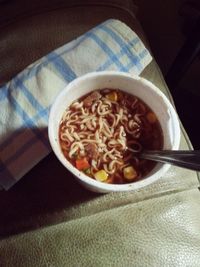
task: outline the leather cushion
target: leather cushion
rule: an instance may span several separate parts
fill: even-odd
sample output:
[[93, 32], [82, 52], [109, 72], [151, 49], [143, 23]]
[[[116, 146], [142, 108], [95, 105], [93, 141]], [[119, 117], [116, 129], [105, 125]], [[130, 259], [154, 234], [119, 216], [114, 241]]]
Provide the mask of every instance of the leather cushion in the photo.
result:
[[7, 4], [0, 12], [4, 16], [0, 16], [2, 25], [0, 28], [0, 56], [1, 60], [0, 69], [0, 84], [3, 84], [30, 64], [56, 48], [70, 41], [96, 25], [109, 18], [118, 18], [137, 30], [137, 22], [133, 17], [133, 13], [126, 11], [128, 0], [121, 8], [117, 7], [117, 1], [111, 1], [104, 6], [103, 3], [99, 5], [99, 1], [94, 2], [93, 5], [87, 3], [83, 6], [83, 1], [67, 1], [67, 4], [62, 1], [54, 1], [54, 6], [51, 1], [49, 4], [45, 1], [31, 1], [29, 6], [26, 1], [20, 1], [22, 5], [14, 3], [12, 4], [9, 10], [9, 1]]

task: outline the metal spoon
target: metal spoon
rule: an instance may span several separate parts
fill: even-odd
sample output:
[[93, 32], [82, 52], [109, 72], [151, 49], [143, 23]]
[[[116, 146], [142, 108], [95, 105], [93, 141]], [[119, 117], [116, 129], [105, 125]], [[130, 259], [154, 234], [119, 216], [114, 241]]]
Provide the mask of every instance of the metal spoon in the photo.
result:
[[129, 147], [126, 148], [133, 153], [137, 153], [140, 158], [146, 159], [159, 162], [166, 163], [167, 163], [181, 167], [197, 171], [200, 171], [200, 150], [189, 150], [191, 151], [185, 150], [163, 150], [143, 151], [137, 152], [133, 149]]

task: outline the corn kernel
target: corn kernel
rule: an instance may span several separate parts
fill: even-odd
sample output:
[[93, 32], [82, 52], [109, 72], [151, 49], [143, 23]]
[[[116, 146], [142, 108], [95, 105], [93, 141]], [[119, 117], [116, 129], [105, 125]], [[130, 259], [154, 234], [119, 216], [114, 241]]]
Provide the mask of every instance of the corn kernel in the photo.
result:
[[109, 100], [113, 101], [117, 101], [118, 100], [118, 96], [116, 92], [112, 92], [106, 95], [106, 96]]
[[123, 174], [125, 179], [129, 181], [130, 181], [136, 178], [137, 177], [137, 173], [135, 169], [131, 166], [127, 166], [129, 167], [125, 167], [123, 170]]
[[97, 172], [94, 174], [95, 179], [98, 181], [104, 182], [105, 181], [108, 179], [108, 174], [103, 170], [101, 170]]

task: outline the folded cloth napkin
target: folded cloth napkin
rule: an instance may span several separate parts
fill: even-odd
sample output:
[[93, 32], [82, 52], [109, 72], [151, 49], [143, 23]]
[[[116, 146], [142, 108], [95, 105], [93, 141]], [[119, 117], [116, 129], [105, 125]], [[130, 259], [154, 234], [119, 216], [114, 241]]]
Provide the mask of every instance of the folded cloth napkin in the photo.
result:
[[50, 145], [48, 141], [47, 129], [49, 109], [56, 96], [67, 84], [78, 76], [92, 71], [117, 70], [132, 73], [139, 75], [152, 59], [151, 55], [137, 35], [126, 25], [118, 20], [110, 19], [101, 24], [69, 43], [55, 50], [29, 66], [1, 88], [0, 89], [0, 184], [3, 188], [8, 189], [13, 185], [25, 174], [51, 151]]

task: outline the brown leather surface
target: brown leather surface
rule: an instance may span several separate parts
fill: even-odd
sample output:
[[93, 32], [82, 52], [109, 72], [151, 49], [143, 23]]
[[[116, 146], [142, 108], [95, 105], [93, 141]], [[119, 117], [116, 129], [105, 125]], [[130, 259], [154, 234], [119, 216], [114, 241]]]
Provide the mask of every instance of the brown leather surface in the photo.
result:
[[[126, 205], [122, 205], [118, 208], [112, 209], [107, 205], [107, 210], [103, 212], [95, 213], [77, 220], [65, 221], [59, 224], [22, 234], [0, 241], [0, 250], [1, 266], [6, 267], [11, 267], [15, 266], [24, 267], [64, 266], [81, 267], [95, 266], [100, 267], [151, 267], [199, 267], [200, 257], [199, 248], [200, 244], [199, 239], [199, 220], [200, 212], [199, 208], [200, 202], [199, 193], [196, 189], [190, 191], [175, 193], [173, 197], [165, 195], [161, 197], [140, 202], [132, 203], [130, 199]], [[101, 196], [99, 202], [105, 197]]]
[[10, 23], [22, 18], [26, 18], [32, 15], [36, 14], [45, 13], [45, 12], [59, 9], [74, 7], [78, 7], [76, 6], [82, 7], [87, 6], [89, 9], [91, 6], [100, 7], [98, 6], [107, 7], [114, 7], [125, 10], [127, 13], [134, 14], [137, 10], [137, 6], [133, 4], [136, 1], [128, 0], [122, 0], [124, 1], [118, 0], [50, 0], [52, 1], [46, 0], [41, 1], [39, 0], [30, 1], [22, 0], [0, 0], [1, 10], [0, 25], [3, 26]]

